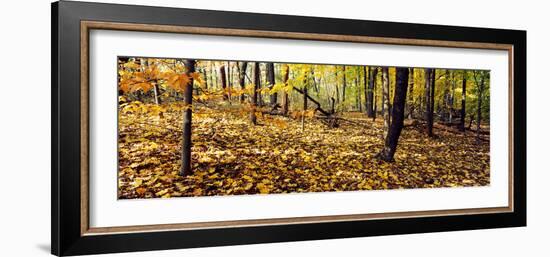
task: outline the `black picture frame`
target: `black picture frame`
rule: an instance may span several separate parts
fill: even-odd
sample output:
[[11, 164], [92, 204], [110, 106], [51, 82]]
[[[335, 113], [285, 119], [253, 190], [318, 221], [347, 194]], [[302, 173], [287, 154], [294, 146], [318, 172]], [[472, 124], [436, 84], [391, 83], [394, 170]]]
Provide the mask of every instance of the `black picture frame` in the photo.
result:
[[[62, 1], [52, 3], [52, 64], [52, 133], [51, 252], [56, 255], [74, 255], [231, 245], [371, 236], [526, 226], [526, 31], [448, 26], [372, 21], [263, 14], [172, 8]], [[513, 156], [513, 194], [514, 208], [512, 212], [428, 217], [394, 218], [352, 221], [299, 224], [163, 231], [117, 233], [113, 234], [81, 235], [81, 139], [80, 56], [81, 24], [82, 20], [112, 22], [252, 30], [314, 33], [409, 39], [491, 43], [513, 45]]]

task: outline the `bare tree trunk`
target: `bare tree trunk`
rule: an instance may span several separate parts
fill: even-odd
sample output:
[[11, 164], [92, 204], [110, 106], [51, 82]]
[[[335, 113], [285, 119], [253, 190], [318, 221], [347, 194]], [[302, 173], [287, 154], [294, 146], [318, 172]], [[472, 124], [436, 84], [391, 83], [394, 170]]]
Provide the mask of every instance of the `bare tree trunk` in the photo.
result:
[[285, 90], [283, 90], [282, 105], [282, 113], [284, 116], [288, 115], [289, 103], [289, 97], [286, 88], [288, 86], [288, 82], [290, 70], [288, 69], [290, 69], [288, 65], [284, 65], [283, 82], [285, 86]]
[[336, 99], [336, 104], [338, 105], [340, 102], [340, 96], [338, 84], [338, 69], [336, 65], [335, 70], [335, 78], [336, 76], [335, 83]]
[[467, 75], [467, 71], [463, 71], [462, 88], [461, 110], [461, 116], [459, 130], [463, 132], [465, 131], [465, 127], [466, 107], [466, 93]]
[[425, 68], [425, 88], [426, 110], [427, 133], [428, 137], [433, 137], [433, 106], [432, 88], [434, 84], [433, 83], [432, 78], [433, 78], [432, 74], [436, 72], [434, 71], [436, 70], [427, 68], [426, 70]]
[[[267, 63], [266, 64], [266, 80], [269, 85], [269, 88], [272, 89], [275, 84], [275, 77], [274, 64], [271, 62]], [[277, 92], [270, 94], [270, 104], [271, 106], [275, 106], [277, 103]]]
[[303, 111], [307, 111], [308, 105], [308, 91], [307, 87], [304, 87], [303, 90]]
[[356, 110], [359, 110], [357, 111], [362, 112], [361, 94], [361, 86], [359, 85], [360, 81], [360, 78], [358, 74], [357, 77], [354, 78], [354, 83], [356, 90]]
[[320, 94], [319, 86], [321, 86], [317, 84], [321, 84], [321, 78], [320, 78], [318, 83], [315, 77], [315, 73], [313, 68], [312, 68], [310, 73], [311, 77], [311, 80], [315, 91], [318, 98], [320, 97], [319, 92]]
[[436, 69], [432, 69], [430, 81], [431, 81], [430, 92], [430, 99], [431, 99], [430, 103], [431, 107], [430, 105], [431, 113], [430, 111], [431, 117], [431, 122], [430, 126], [431, 136], [433, 136], [433, 127], [434, 119], [434, 115], [435, 91], [435, 84], [436, 78], [435, 80], [436, 73]]
[[307, 85], [304, 85], [303, 92], [303, 110], [301, 118], [301, 126], [302, 132], [304, 131], [305, 127], [305, 117], [308, 106], [308, 92]]
[[217, 72], [215, 68], [215, 65], [213, 61], [211, 61], [211, 70], [210, 68], [212, 78], [211, 81], [211, 86], [213, 89], [217, 88], [218, 81], [217, 76]]
[[[154, 99], [155, 104], [157, 104], [157, 105], [161, 103], [160, 98], [160, 93], [158, 85], [155, 83], [153, 87]], [[150, 60], [148, 58], [146, 62], [148, 67], [150, 67], [152, 64]], [[142, 70], [144, 62], [141, 62], [142, 66]]]
[[160, 104], [160, 102], [159, 89], [157, 84], [155, 84], [153, 88], [154, 96], [155, 104]]
[[449, 78], [450, 76], [450, 72], [447, 68], [445, 71], [445, 83], [443, 97], [443, 105], [439, 105], [442, 106], [443, 112], [439, 112], [444, 116], [441, 117], [445, 117], [446, 116], [445, 114], [446, 112], [450, 112], [449, 100], [450, 96], [450, 82]]
[[375, 81], [377, 74], [377, 68], [375, 67], [369, 67], [369, 81], [366, 96], [367, 96], [366, 103], [367, 116], [373, 118], [375, 118], [374, 105], [374, 91]]
[[366, 66], [365, 65], [363, 72], [363, 84], [364, 90], [365, 106], [365, 111], [368, 115], [369, 111], [369, 103], [368, 88], [368, 84], [369, 68]]
[[[376, 85], [378, 81], [378, 68], [376, 68], [376, 72], [374, 75], [374, 79], [372, 87], [372, 91], [373, 111], [372, 121], [376, 121], [376, 116], [378, 112], [378, 97], [376, 97]], [[382, 97], [382, 92], [380, 92], [380, 97]], [[382, 91], [381, 89], [380, 91]]]
[[262, 89], [265, 84], [263, 80], [262, 82], [262, 67], [261, 63], [258, 63], [259, 67], [259, 87], [256, 89], [258, 93], [257, 94], [257, 106], [261, 107], [265, 106], [264, 100], [263, 98]]
[[414, 103], [414, 83], [415, 81], [414, 68], [410, 68], [409, 70], [410, 76], [409, 83], [409, 87], [408, 100], [409, 98], [408, 105], [408, 118], [411, 119], [413, 118], [413, 113], [415, 108]]
[[220, 68], [221, 84], [223, 91], [223, 98], [225, 101], [229, 100], [229, 93], [227, 89], [227, 83], [226, 76], [225, 65], [221, 65]]
[[[208, 80], [209, 82], [206, 70], [206, 67], [204, 67], [200, 70], [202, 70], [202, 72], [204, 79], [204, 86], [206, 90], [208, 87]], [[199, 92], [197, 91], [196, 91], [197, 93]]]
[[391, 121], [390, 120], [390, 109], [389, 96], [390, 86], [388, 74], [388, 68], [383, 66], [382, 71], [382, 96], [383, 100], [382, 103], [384, 107], [383, 117], [384, 121], [383, 134], [383, 138], [386, 138]]
[[251, 123], [255, 125], [257, 124], [256, 110], [258, 97], [258, 90], [260, 86], [260, 69], [259, 64], [258, 62], [254, 62], [254, 86], [252, 94], [251, 101], [250, 119]]
[[[477, 109], [476, 129], [476, 143], [480, 143], [480, 138], [481, 118], [481, 109], [485, 80], [485, 73], [484, 75], [482, 71], [481, 73], [481, 81], [479, 85], [478, 83], [478, 90]], [[476, 79], [476, 85], [478, 82], [476, 77]]]
[[[242, 62], [241, 67], [239, 67], [239, 83], [241, 90], [245, 91], [245, 84], [247, 65], [249, 63], [245, 62]], [[239, 98], [241, 103], [243, 103], [245, 99], [244, 93], [241, 93]]]
[[183, 176], [191, 174], [191, 148], [192, 110], [192, 95], [193, 79], [190, 74], [195, 73], [196, 60], [185, 60], [184, 64], [187, 70], [187, 74], [190, 78], [190, 80], [184, 88], [184, 103], [187, 107], [184, 112], [183, 121], [183, 134], [181, 155], [182, 163], [180, 170], [180, 175]]
[[[380, 98], [381, 108], [381, 112], [382, 116], [383, 116], [386, 110], [385, 105], [384, 107], [383, 96], [383, 89], [382, 87], [380, 96], [381, 100]], [[377, 100], [376, 95], [374, 96], [375, 104], [374, 102], [375, 110], [376, 110], [377, 102], [376, 102]], [[376, 92], [375, 90], [374, 92]], [[376, 111], [375, 112], [376, 115]]]
[[228, 73], [227, 78], [227, 86], [230, 88], [232, 88], [233, 81], [232, 80], [232, 67], [231, 62], [227, 61], [227, 69]]
[[385, 161], [390, 162], [394, 160], [394, 156], [398, 143], [399, 138], [403, 127], [404, 115], [407, 91], [408, 77], [409, 72], [408, 68], [396, 68], [396, 75], [395, 94], [393, 100], [392, 116], [392, 120], [387, 136], [386, 136], [384, 148], [382, 150], [378, 155], [378, 158]]
[[342, 102], [345, 102], [346, 100], [346, 89], [347, 85], [346, 78], [346, 66], [344, 66], [342, 67], [343, 75], [343, 88], [342, 92], [343, 90], [342, 97]]
[[452, 123], [453, 119], [454, 105], [454, 92], [455, 88], [454, 71], [450, 71], [451, 87], [450, 91], [449, 104], [450, 109], [449, 114], [449, 123]]
[[227, 93], [229, 101], [231, 102], [232, 96], [233, 81], [232, 80], [232, 67], [231, 62], [228, 61], [227, 64], [227, 85], [228, 91]]

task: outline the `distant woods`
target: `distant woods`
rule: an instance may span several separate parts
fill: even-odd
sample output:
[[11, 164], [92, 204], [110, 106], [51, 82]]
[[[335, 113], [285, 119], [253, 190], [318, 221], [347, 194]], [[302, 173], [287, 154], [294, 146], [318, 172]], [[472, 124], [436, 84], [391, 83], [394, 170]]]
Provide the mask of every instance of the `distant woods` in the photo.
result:
[[[353, 122], [368, 126], [371, 121], [381, 118], [384, 125], [380, 137], [384, 142], [384, 146], [377, 155], [380, 160], [391, 161], [399, 144], [399, 137], [407, 119], [413, 124], [420, 124], [428, 137], [438, 137], [434, 123], [455, 128], [461, 131], [472, 130], [477, 133], [477, 140], [480, 141], [481, 125], [490, 123], [490, 72], [480, 70], [459, 70], [432, 68], [407, 68], [343, 65], [294, 64], [262, 62], [185, 60], [180, 59], [118, 58], [119, 102], [123, 103], [136, 101], [159, 105], [177, 102], [183, 104], [182, 166], [180, 174], [185, 175], [191, 172], [190, 160], [192, 112], [197, 105], [209, 108], [221, 108], [245, 114], [251, 127], [261, 125], [263, 115], [285, 116], [305, 123], [314, 118], [326, 124], [327, 129], [338, 127], [341, 122]], [[349, 112], [364, 113], [365, 119], [350, 121], [340, 115]]]

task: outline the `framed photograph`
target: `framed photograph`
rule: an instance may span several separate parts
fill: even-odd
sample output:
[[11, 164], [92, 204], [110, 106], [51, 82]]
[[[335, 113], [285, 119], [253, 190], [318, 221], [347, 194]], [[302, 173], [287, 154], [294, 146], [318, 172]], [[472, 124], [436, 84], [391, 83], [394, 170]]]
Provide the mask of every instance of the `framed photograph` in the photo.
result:
[[526, 31], [232, 12], [61, 1], [52, 4], [52, 254], [74, 255], [384, 235], [526, 226]]

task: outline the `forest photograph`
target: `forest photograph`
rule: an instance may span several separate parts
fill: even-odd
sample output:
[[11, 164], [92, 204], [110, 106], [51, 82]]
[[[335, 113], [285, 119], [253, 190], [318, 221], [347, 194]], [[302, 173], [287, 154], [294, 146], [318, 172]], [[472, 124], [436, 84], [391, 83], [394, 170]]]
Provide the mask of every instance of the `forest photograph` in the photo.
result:
[[366, 65], [267, 62], [259, 60], [214, 60], [121, 56], [117, 58], [118, 124], [118, 199], [133, 199], [293, 193], [468, 187], [490, 186], [490, 70], [452, 69], [437, 67], [401, 67]]

